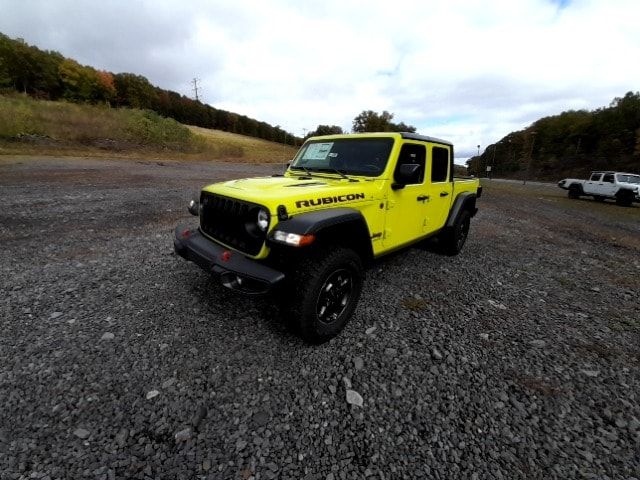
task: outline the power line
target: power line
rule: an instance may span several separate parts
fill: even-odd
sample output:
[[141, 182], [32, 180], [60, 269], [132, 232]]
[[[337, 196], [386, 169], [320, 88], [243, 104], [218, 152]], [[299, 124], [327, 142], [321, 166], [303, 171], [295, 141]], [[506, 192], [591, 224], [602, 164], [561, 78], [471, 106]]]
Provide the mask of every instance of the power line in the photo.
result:
[[199, 83], [200, 79], [194, 77], [191, 83], [193, 85], [193, 89], [195, 96], [195, 100], [198, 101], [199, 101], [198, 87], [198, 81]]

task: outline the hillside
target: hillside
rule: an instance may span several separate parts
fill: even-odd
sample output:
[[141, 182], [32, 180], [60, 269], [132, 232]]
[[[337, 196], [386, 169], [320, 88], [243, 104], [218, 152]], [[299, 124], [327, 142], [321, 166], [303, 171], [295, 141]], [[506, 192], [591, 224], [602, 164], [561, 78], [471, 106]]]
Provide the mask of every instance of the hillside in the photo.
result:
[[569, 111], [540, 119], [524, 130], [510, 133], [494, 144], [488, 146], [483, 153], [468, 160], [467, 164], [471, 173], [485, 175], [487, 166], [491, 166], [493, 176], [520, 178], [556, 179], [567, 176], [586, 176], [589, 171], [599, 169], [640, 172], [640, 93], [629, 92], [622, 97], [615, 98], [609, 106], [592, 111]]
[[279, 163], [294, 156], [296, 149], [290, 146], [237, 134], [184, 125], [172, 119], [163, 117], [152, 111], [126, 108], [110, 108], [104, 105], [88, 105], [57, 101], [36, 100], [24, 95], [0, 96], [0, 154], [52, 154], [95, 155], [166, 158], [232, 160], [256, 163], [270, 162]]
[[173, 118], [181, 123], [246, 135], [291, 145], [299, 145], [302, 140], [276, 126], [242, 115], [213, 107], [175, 92], [152, 85], [145, 77], [132, 73], [114, 73], [83, 65], [54, 51], [45, 51], [28, 44], [23, 39], [12, 39], [0, 32], [0, 93], [20, 92], [39, 99], [54, 100], [65, 100], [70, 102], [96, 104], [151, 110], [165, 117]]

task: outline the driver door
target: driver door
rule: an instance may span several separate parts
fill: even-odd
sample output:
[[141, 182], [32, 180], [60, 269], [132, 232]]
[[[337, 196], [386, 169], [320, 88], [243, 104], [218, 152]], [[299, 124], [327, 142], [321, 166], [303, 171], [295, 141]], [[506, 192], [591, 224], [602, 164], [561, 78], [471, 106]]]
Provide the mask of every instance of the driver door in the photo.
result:
[[401, 188], [390, 190], [386, 204], [386, 213], [383, 245], [387, 248], [395, 248], [410, 243], [423, 235], [426, 202], [428, 195], [425, 183], [426, 157], [426, 145], [418, 143], [407, 142], [402, 145], [396, 165], [394, 175], [395, 176], [403, 164], [416, 164], [420, 165], [413, 178]]

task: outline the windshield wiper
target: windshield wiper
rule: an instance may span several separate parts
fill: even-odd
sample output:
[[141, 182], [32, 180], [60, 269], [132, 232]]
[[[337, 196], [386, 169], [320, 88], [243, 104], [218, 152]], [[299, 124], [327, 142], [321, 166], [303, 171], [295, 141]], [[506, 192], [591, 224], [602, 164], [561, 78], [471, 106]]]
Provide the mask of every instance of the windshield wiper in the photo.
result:
[[343, 178], [348, 180], [351, 182], [358, 182], [359, 180], [350, 177], [340, 170], [333, 168], [324, 168], [316, 170], [322, 172], [335, 173], [339, 175]]
[[[295, 170], [300, 169], [304, 170], [305, 174], [302, 174], [310, 177], [314, 176], [312, 174], [306, 167], [302, 166], [292, 166], [291, 165], [290, 170]], [[300, 176], [299, 174], [298, 176]]]

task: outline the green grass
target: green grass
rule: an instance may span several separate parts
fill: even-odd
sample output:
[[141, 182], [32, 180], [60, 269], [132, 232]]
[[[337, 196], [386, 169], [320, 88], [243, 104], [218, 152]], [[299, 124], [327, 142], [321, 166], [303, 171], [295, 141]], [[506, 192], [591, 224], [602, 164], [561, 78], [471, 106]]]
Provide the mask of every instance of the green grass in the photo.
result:
[[35, 100], [27, 97], [12, 97], [0, 96], [0, 138], [7, 140], [17, 140], [25, 137], [49, 139], [49, 144], [57, 143], [82, 145], [105, 144], [121, 145], [125, 147], [147, 147], [188, 152], [200, 151], [204, 145], [198, 141], [189, 129], [172, 119], [164, 118], [150, 111], [127, 109], [115, 109], [105, 106], [85, 105], [62, 102], [55, 102]]
[[297, 151], [297, 148], [256, 138], [218, 130], [208, 129], [189, 125], [189, 129], [195, 134], [201, 136], [211, 143], [217, 145], [222, 152], [227, 151], [232, 152], [240, 150], [248, 161], [256, 162], [283, 163], [292, 159]]
[[189, 127], [151, 111], [115, 108], [103, 106], [36, 100], [22, 95], [0, 96], [0, 154], [22, 154], [89, 155], [144, 156], [245, 161], [250, 162], [279, 162], [293, 157], [296, 149], [275, 143], [240, 135], [194, 127]]

